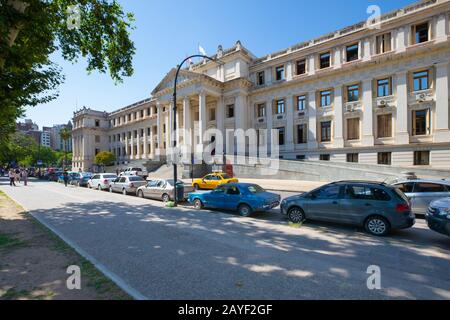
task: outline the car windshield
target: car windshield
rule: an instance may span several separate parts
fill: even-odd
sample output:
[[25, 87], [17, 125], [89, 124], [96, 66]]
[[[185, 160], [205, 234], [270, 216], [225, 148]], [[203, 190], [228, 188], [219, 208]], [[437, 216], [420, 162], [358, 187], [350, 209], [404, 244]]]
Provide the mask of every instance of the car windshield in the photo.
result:
[[103, 175], [103, 178], [106, 179], [115, 179], [118, 177], [115, 175]]
[[143, 178], [134, 176], [133, 177], [129, 177], [129, 181], [136, 181], [134, 182], [141, 181], [145, 181]]
[[265, 190], [261, 187], [258, 185], [250, 185], [249, 187], [248, 185], [248, 190], [252, 193], [254, 194], [259, 193], [265, 192]]

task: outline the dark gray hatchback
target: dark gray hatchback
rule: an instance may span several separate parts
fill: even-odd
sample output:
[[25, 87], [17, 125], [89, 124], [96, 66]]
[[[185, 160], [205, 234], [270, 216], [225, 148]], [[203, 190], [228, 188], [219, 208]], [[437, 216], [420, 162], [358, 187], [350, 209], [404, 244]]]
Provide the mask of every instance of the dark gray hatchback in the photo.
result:
[[387, 235], [391, 229], [403, 229], [411, 227], [415, 224], [415, 216], [411, 210], [409, 200], [399, 189], [383, 183], [362, 181], [342, 181], [328, 184], [312, 191], [307, 193], [287, 198], [281, 202], [281, 212], [288, 216], [289, 220], [295, 223], [300, 223], [307, 219], [313, 220], [333, 222], [362, 226], [370, 233], [374, 235], [381, 236]]

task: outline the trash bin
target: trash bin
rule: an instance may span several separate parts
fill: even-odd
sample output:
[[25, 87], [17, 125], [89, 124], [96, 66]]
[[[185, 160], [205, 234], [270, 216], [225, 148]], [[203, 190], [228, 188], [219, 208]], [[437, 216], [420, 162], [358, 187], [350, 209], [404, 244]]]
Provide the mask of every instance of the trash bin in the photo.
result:
[[184, 199], [184, 183], [180, 182], [176, 184], [176, 189], [177, 201], [183, 201]]

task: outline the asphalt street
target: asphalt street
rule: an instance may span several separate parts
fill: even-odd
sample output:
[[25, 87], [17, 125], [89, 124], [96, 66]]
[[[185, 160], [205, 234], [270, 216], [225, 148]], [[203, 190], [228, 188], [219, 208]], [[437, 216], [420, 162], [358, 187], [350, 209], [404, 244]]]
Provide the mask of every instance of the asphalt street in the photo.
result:
[[[410, 299], [450, 299], [450, 239], [428, 229], [422, 219], [413, 228], [394, 232], [391, 236], [384, 238], [373, 237], [354, 227], [308, 222], [301, 227], [293, 226], [276, 210], [249, 218], [243, 218], [233, 214], [207, 210], [196, 211], [191, 208], [165, 208], [161, 202], [73, 187], [66, 188], [60, 184], [48, 182], [31, 182], [28, 187], [10, 187], [2, 177], [0, 188], [37, 218], [46, 224], [89, 258], [120, 285], [137, 298], [156, 299]], [[379, 266], [381, 271], [381, 290], [369, 290], [367, 286], [367, 268], [372, 265]]]

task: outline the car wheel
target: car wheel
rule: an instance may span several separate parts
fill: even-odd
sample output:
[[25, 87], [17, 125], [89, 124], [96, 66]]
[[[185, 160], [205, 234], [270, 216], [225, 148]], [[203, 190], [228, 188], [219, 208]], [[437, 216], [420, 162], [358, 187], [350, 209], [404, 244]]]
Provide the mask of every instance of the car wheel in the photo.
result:
[[384, 217], [378, 216], [372, 216], [366, 219], [365, 226], [366, 231], [373, 235], [378, 236], [383, 236], [387, 235], [390, 231], [391, 228], [389, 223]]
[[162, 201], [165, 202], [165, 203], [170, 201], [170, 198], [168, 194], [163, 194], [162, 197]]
[[113, 189], [110, 185], [109, 190], [110, 191], [108, 192], [113, 193]]
[[127, 195], [128, 193], [125, 188], [122, 190], [122, 194], [124, 195]]
[[296, 223], [296, 224], [301, 223], [305, 221], [305, 216], [304, 212], [301, 208], [297, 207], [294, 207], [289, 209], [287, 214], [288, 218], [291, 222]]
[[203, 208], [203, 204], [201, 200], [199, 199], [195, 199], [193, 203], [195, 209], [200, 210]]
[[247, 217], [251, 215], [252, 214], [252, 210], [251, 207], [245, 204], [241, 204], [240, 206], [239, 204], [238, 211], [239, 215], [244, 216], [242, 217]]
[[76, 185], [78, 187], [80, 187], [80, 182], [77, 182]]
[[138, 197], [140, 198], [144, 198], [144, 195], [142, 190], [139, 190], [138, 193]]
[[102, 190], [101, 187], [100, 183], [97, 187], [97, 190], [100, 191]]

